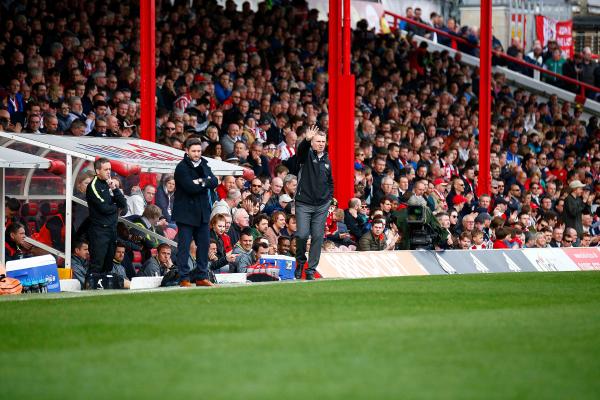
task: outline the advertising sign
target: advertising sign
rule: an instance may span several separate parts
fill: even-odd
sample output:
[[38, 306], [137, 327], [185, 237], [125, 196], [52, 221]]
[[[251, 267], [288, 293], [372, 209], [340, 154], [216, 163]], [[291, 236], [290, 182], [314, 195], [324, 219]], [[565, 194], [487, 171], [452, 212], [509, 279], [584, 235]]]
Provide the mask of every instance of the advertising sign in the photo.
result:
[[568, 256], [581, 270], [585, 271], [596, 270], [600, 270], [600, 250], [596, 247], [592, 247], [588, 248], [568, 248], [562, 249]]

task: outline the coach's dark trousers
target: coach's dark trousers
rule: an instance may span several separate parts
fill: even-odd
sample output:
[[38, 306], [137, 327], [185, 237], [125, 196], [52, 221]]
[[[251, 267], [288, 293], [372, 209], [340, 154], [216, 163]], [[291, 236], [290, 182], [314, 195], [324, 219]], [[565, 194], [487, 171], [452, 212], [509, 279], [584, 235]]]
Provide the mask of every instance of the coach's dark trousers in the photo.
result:
[[196, 266], [193, 279], [197, 280], [208, 279], [208, 271], [207, 267], [208, 263], [209, 233], [209, 228], [208, 224], [203, 224], [199, 226], [194, 226], [177, 222], [178, 232], [178, 245], [176, 258], [178, 271], [180, 276], [180, 280], [190, 280], [190, 267], [188, 264], [190, 244], [193, 239], [197, 247], [196, 256]]
[[307, 273], [314, 274], [319, 262], [324, 237], [325, 225], [330, 203], [328, 202], [322, 205], [315, 206], [299, 202], [295, 203], [295, 212], [297, 223], [297, 230], [296, 234], [297, 240], [297, 250], [296, 255], [297, 265], [297, 269], [302, 269], [306, 260], [306, 248], [309, 235], [311, 239], [308, 261], [308, 266]]
[[94, 272], [98, 273], [111, 271], [116, 248], [116, 243], [117, 235], [115, 226], [105, 226], [90, 224], [88, 232], [90, 257], [90, 265], [89, 272]]

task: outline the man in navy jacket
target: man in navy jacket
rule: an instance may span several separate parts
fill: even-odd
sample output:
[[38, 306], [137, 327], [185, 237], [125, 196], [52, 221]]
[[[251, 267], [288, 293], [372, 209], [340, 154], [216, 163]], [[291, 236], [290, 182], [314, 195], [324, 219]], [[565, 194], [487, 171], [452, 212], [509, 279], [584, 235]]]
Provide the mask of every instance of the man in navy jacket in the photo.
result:
[[180, 277], [180, 286], [185, 287], [193, 286], [190, 282], [190, 269], [188, 264], [190, 244], [193, 238], [197, 247], [196, 268], [194, 272], [197, 286], [214, 286], [208, 279], [208, 270], [209, 224], [211, 208], [213, 202], [211, 190], [217, 187], [218, 183], [206, 160], [201, 157], [202, 149], [200, 139], [192, 138], [186, 142], [184, 159], [178, 164], [175, 170], [175, 177], [176, 187], [173, 207], [172, 218], [178, 225], [178, 240], [177, 265]]

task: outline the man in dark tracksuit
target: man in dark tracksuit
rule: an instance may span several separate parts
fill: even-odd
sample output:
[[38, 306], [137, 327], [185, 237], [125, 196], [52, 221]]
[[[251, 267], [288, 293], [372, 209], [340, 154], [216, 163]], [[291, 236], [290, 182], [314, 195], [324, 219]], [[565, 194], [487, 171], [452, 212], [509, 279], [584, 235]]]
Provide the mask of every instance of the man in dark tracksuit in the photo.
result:
[[201, 158], [202, 147], [199, 139], [192, 138], [186, 141], [184, 159], [176, 166], [175, 173], [176, 190], [174, 197], [172, 220], [176, 221], [178, 229], [178, 237], [177, 266], [180, 277], [180, 286], [185, 287], [192, 286], [190, 282], [190, 269], [188, 264], [190, 245], [193, 238], [197, 247], [195, 276], [196, 286], [214, 286], [208, 279], [208, 272], [209, 224], [212, 202], [211, 190], [217, 188], [218, 182], [205, 159]]
[[119, 209], [127, 209], [127, 202], [122, 192], [116, 185], [116, 181], [111, 180], [111, 165], [109, 160], [105, 158], [100, 158], [94, 162], [96, 175], [85, 191], [89, 210], [89, 228], [88, 232], [90, 257], [90, 267], [89, 272], [110, 272], [112, 268], [112, 261], [114, 256], [117, 236], [116, 229]]
[[316, 127], [307, 128], [305, 139], [300, 144], [297, 151], [298, 172], [298, 183], [295, 198], [295, 213], [297, 221], [297, 250], [296, 254], [297, 262], [295, 275], [298, 280], [301, 276], [303, 267], [306, 260], [306, 247], [309, 234], [311, 238], [311, 242], [308, 260], [308, 268], [306, 272], [306, 280], [314, 280], [314, 274], [318, 265], [324, 236], [326, 218], [333, 196], [333, 181], [330, 161], [325, 150], [326, 142], [325, 134]]

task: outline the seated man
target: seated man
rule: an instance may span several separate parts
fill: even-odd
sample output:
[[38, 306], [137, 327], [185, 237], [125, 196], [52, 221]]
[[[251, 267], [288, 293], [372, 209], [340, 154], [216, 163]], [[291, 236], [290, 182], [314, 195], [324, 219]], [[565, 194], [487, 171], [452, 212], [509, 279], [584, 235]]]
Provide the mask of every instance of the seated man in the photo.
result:
[[252, 252], [253, 242], [252, 233], [250, 229], [246, 227], [241, 233], [239, 241], [236, 244], [233, 251], [233, 254], [239, 254], [239, 255], [236, 261], [236, 272], [241, 273], [246, 272], [248, 266], [254, 264]]
[[85, 282], [85, 278], [87, 273], [89, 260], [89, 247], [88, 242], [82, 239], [76, 239], [73, 244], [73, 252], [71, 261], [71, 265], [73, 276], [76, 279], [80, 282], [82, 288], [84, 288]]
[[269, 245], [263, 241], [259, 240], [253, 244], [252, 248], [253, 264], [259, 261], [262, 256], [267, 255], [268, 255], [269, 249]]
[[161, 243], [157, 249], [157, 255], [150, 258], [144, 263], [142, 267], [138, 273], [138, 276], [144, 276], [148, 277], [153, 276], [164, 276], [168, 271], [174, 267], [174, 264], [171, 257], [171, 247], [165, 243]]
[[134, 193], [127, 198], [128, 211], [126, 216], [135, 215], [141, 215], [148, 204], [152, 204], [153, 201], [156, 194], [156, 188], [150, 184], [145, 186], [142, 191]]
[[[142, 216], [134, 215], [126, 218], [140, 227], [156, 233], [156, 228], [159, 227], [165, 228], [167, 225], [166, 219], [162, 218], [162, 211], [157, 205], [150, 204], [145, 207]], [[131, 232], [132, 241], [142, 247], [142, 260], [144, 262], [151, 258], [151, 251], [158, 246], [159, 242], [156, 238], [139, 230], [134, 228]]]
[[127, 277], [125, 269], [122, 264], [121, 264], [125, 256], [125, 245], [118, 242], [116, 245], [115, 254], [113, 260], [113, 266], [110, 274], [118, 275], [123, 279], [124, 283], [123, 288], [129, 290], [131, 282]]
[[286, 236], [280, 236], [278, 239], [277, 253], [280, 255], [291, 257], [291, 255], [289, 251], [290, 249], [290, 238]]
[[385, 223], [383, 219], [378, 219], [373, 221], [371, 230], [362, 236], [359, 241], [358, 251], [379, 251], [384, 250], [386, 246], [385, 239], [385, 235], [383, 234], [385, 227]]
[[6, 228], [5, 239], [5, 247], [6, 261], [11, 261], [31, 257], [30, 252], [32, 245], [25, 241], [26, 235], [24, 225], [18, 222], [14, 222]]

